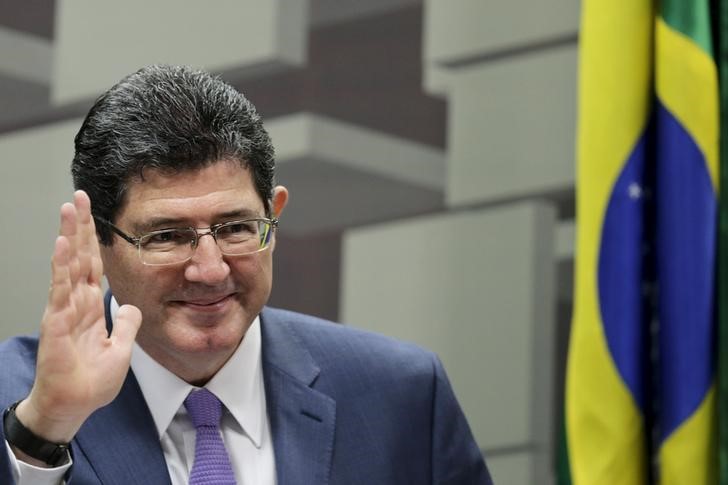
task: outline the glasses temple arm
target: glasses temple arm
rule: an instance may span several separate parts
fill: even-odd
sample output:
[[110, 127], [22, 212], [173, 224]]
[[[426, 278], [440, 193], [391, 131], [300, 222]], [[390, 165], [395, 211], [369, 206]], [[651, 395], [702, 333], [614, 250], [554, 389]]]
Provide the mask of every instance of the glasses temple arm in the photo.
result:
[[93, 216], [94, 220], [104, 225], [110, 229], [125, 240], [130, 243], [136, 245], [139, 243], [139, 239], [130, 236], [125, 233], [120, 229], [114, 225], [114, 224], [107, 220], [97, 216]]

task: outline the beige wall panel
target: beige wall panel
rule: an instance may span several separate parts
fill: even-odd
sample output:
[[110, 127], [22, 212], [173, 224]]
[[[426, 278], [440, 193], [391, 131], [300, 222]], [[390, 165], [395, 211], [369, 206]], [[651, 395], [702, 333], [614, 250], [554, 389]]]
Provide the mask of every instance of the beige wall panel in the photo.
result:
[[281, 230], [287, 235], [300, 236], [316, 233], [324, 234], [359, 225], [411, 215], [442, 208], [445, 176], [444, 154], [440, 150], [406, 139], [310, 113], [302, 113], [272, 119], [266, 124], [276, 149], [277, 181], [289, 188], [291, 199], [282, 218]]
[[51, 77], [52, 45], [48, 40], [26, 33], [0, 26], [0, 73], [21, 79], [48, 86]]
[[576, 44], [521, 56], [459, 70], [453, 75], [449, 101], [449, 152], [446, 200], [449, 205], [456, 206], [519, 196], [563, 191], [572, 188], [574, 183], [574, 171], [576, 88]]
[[424, 55], [426, 64], [450, 64], [521, 46], [537, 44], [577, 34], [578, 29], [580, 0], [545, 0], [541, 1], [523, 0], [456, 0], [452, 1], [432, 0], [424, 0]]
[[527, 451], [529, 452], [519, 452], [499, 454], [489, 457], [486, 453], [486, 458], [494, 483], [498, 485], [551, 485], [553, 482], [553, 473], [549, 468], [546, 455], [542, 452]]
[[79, 119], [24, 131], [14, 132], [0, 137], [0, 195], [1, 204], [0, 224], [4, 229], [0, 244], [0, 305], [3, 309], [3, 323], [0, 327], [0, 338], [37, 331], [46, 301], [50, 278], [50, 259], [59, 224], [59, 206], [72, 198], [70, 168], [73, 152], [73, 138], [82, 121]]
[[442, 151], [420, 143], [326, 117], [309, 113], [300, 113], [271, 119], [266, 125], [276, 149], [276, 160], [278, 164], [284, 164], [296, 160], [311, 158], [331, 160], [342, 166], [367, 172], [433, 190], [443, 190], [445, 176], [444, 157]]
[[307, 24], [308, 2], [274, 0], [262, 2], [255, 0], [218, 0], [214, 2], [203, 2], [167, 0], [129, 0], [121, 2], [100, 2], [93, 0], [59, 0], [56, 6], [56, 54], [52, 98], [58, 103], [95, 96], [126, 75], [145, 65], [154, 63], [187, 64], [217, 71], [243, 66], [253, 73], [304, 63], [307, 49]]
[[486, 450], [535, 444], [548, 447], [551, 429], [553, 299], [555, 210], [548, 204], [529, 202], [491, 209], [431, 216], [353, 230], [344, 235], [342, 255], [342, 320], [356, 326], [418, 343], [437, 352], [442, 360], [480, 446]]

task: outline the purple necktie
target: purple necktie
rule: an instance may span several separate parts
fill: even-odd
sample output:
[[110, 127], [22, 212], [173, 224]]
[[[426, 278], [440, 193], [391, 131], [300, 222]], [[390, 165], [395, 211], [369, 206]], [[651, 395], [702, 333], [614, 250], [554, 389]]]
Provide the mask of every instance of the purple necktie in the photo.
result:
[[221, 436], [219, 427], [222, 414], [222, 404], [217, 397], [205, 388], [190, 392], [184, 403], [192, 422], [196, 429], [195, 457], [189, 480], [189, 485], [236, 485], [234, 474]]

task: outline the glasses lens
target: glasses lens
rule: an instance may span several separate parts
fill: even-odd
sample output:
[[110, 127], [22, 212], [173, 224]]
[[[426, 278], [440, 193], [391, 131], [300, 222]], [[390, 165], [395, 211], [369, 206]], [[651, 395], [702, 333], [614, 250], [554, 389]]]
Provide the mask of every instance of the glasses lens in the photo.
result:
[[144, 264], [157, 265], [170, 264], [187, 260], [192, 256], [194, 249], [193, 244], [196, 237], [195, 231], [191, 229], [180, 228], [156, 231], [142, 236], [139, 243], [139, 248], [141, 259]]
[[245, 221], [235, 221], [223, 224], [217, 228], [216, 238], [222, 252], [229, 255], [241, 255], [254, 253], [266, 248], [270, 244], [271, 224], [264, 220], [247, 220]]

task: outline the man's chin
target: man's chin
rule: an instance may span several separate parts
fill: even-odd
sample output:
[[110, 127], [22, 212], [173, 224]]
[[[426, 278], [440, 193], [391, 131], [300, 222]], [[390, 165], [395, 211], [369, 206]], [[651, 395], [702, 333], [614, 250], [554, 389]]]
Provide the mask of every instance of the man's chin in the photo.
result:
[[202, 326], [197, 325], [187, 328], [183, 332], [168, 336], [170, 347], [176, 350], [176, 353], [192, 357], [201, 356], [225, 355], [230, 356], [242, 341], [243, 335], [241, 329], [222, 328], [213, 325], [209, 326]]

